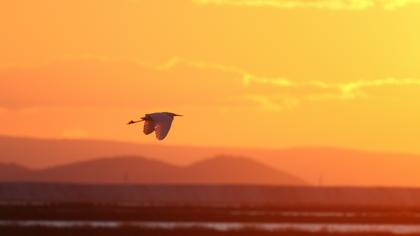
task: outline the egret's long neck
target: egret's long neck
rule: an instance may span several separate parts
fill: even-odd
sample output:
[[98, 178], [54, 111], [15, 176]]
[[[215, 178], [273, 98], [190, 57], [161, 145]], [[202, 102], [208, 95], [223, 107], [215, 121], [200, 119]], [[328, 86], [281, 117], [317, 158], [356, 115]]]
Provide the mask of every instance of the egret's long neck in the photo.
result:
[[135, 121], [131, 120], [129, 123], [128, 121], [128, 125], [140, 122], [145, 121], [143, 120], [144, 119]]

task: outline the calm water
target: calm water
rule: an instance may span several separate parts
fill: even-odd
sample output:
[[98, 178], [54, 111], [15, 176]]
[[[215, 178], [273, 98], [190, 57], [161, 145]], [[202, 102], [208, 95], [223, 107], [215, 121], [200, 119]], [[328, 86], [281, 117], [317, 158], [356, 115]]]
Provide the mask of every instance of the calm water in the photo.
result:
[[412, 212], [407, 213], [401, 212], [390, 212], [386, 213], [382, 212], [354, 212], [348, 211], [350, 212], [326, 211], [278, 211], [256, 210], [236, 210], [231, 212], [232, 215], [237, 215], [260, 216], [270, 216], [293, 217], [307, 217], [326, 218], [330, 217], [341, 218], [347, 218], [370, 217], [385, 217], [390, 215], [399, 216], [408, 216], [412, 218], [420, 218], [420, 213]]
[[0, 226], [10, 226], [29, 227], [33, 226], [52, 227], [64, 228], [83, 227], [116, 228], [124, 226], [149, 228], [162, 229], [169, 229], [194, 228], [196, 227], [224, 231], [244, 229], [250, 228], [267, 231], [284, 230], [296, 230], [310, 232], [320, 232], [320, 231], [353, 233], [362, 232], [385, 232], [397, 234], [407, 234], [420, 233], [420, 225], [386, 224], [361, 224], [339, 223], [252, 223], [230, 222], [226, 223], [220, 222], [141, 222], [133, 221], [129, 222], [107, 221], [43, 221], [20, 220], [16, 221], [0, 221]]

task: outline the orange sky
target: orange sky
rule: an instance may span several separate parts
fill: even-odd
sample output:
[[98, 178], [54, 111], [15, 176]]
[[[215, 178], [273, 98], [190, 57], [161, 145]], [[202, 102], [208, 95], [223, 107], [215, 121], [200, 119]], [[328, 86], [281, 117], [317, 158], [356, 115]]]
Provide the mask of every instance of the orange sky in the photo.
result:
[[139, 142], [156, 142], [153, 137], [140, 135], [141, 131], [125, 125], [127, 121], [153, 111], [171, 111], [186, 115], [176, 120], [172, 130], [165, 142], [171, 144], [254, 147], [331, 146], [372, 150], [420, 153], [420, 34], [420, 5], [417, 0], [315, 0], [176, 0], [172, 1], [120, 0], [17, 0], [0, 2], [0, 133], [10, 135], [67, 138], [93, 138], [127, 140]]

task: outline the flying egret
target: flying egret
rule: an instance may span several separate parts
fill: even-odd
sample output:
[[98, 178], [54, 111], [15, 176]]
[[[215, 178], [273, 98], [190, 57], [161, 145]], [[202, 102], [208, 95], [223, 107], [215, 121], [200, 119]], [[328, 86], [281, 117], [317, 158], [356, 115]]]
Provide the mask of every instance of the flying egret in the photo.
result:
[[128, 122], [128, 125], [144, 121], [144, 127], [143, 132], [147, 135], [155, 131], [156, 138], [159, 140], [163, 140], [167, 135], [171, 127], [172, 122], [175, 116], [183, 116], [181, 115], [169, 112], [157, 112], [155, 113], [145, 114], [145, 116], [140, 119], [141, 120], [135, 121], [132, 120]]

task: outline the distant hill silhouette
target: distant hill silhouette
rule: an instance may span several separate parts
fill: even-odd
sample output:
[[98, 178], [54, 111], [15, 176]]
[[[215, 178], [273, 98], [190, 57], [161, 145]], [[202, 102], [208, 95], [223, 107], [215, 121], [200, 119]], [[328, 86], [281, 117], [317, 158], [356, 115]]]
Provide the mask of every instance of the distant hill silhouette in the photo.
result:
[[[277, 170], [250, 159], [228, 157], [226, 156], [217, 157], [198, 162], [184, 168], [185, 180], [190, 179], [191, 182], [196, 183], [200, 182], [203, 183], [222, 183], [226, 182], [237, 183], [272, 184], [276, 184], [277, 183], [291, 185], [300, 185], [304, 184], [304, 181], [291, 175]], [[192, 179], [193, 176], [199, 176], [199, 179]]]
[[199, 162], [188, 166], [176, 166], [162, 162], [139, 157], [117, 157], [113, 158], [106, 158], [80, 162], [47, 168], [39, 170], [30, 170], [14, 165], [0, 165], [0, 182], [35, 182], [78, 183], [89, 183], [93, 184], [110, 183], [151, 184], [244, 184], [267, 185], [307, 185], [304, 181], [292, 175], [277, 170], [246, 158], [218, 157]]
[[18, 181], [26, 179], [26, 178], [32, 174], [32, 171], [21, 166], [14, 164], [1, 164], [0, 162], [0, 181]]
[[245, 156], [271, 167], [286, 171], [291, 174], [300, 177], [308, 182], [332, 186], [342, 185], [359, 186], [393, 186], [420, 187], [420, 177], [419, 173], [420, 155], [410, 154], [376, 152], [326, 147], [308, 147], [281, 149], [242, 148], [197, 147], [187, 146], [172, 146], [165, 143], [148, 144], [97, 140], [71, 140], [43, 139], [0, 136], [0, 163], [15, 163], [26, 167], [39, 169], [81, 161], [93, 160], [99, 157], [112, 156], [143, 156], [168, 163], [179, 165], [190, 165], [195, 162], [219, 155], [238, 156]]

